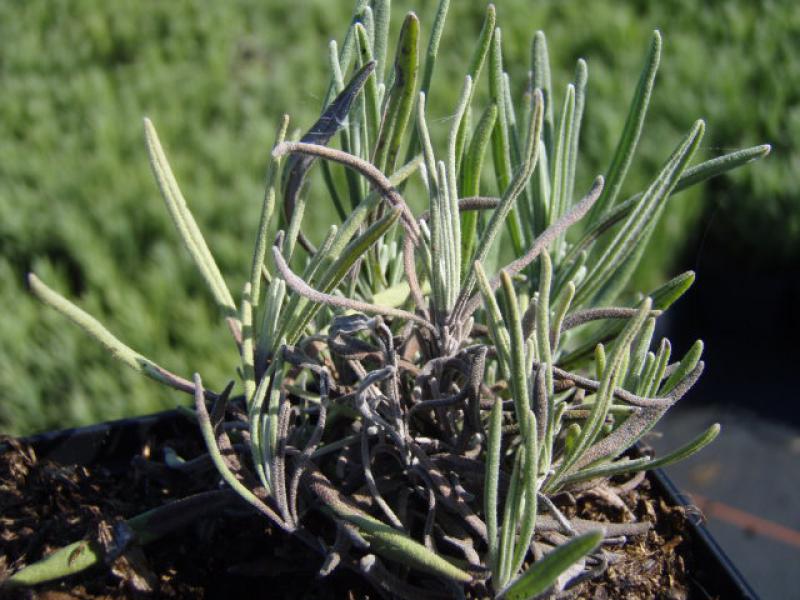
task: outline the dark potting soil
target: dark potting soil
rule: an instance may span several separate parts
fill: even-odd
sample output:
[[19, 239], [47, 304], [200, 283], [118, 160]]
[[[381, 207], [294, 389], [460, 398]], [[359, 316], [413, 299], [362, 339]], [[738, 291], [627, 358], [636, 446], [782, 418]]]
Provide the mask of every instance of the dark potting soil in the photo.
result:
[[638, 523], [648, 521], [655, 524], [646, 536], [632, 537], [623, 545], [608, 548], [624, 556], [619, 562], [610, 565], [603, 575], [578, 586], [568, 598], [590, 598], [594, 600], [634, 599], [671, 600], [707, 599], [715, 598], [692, 585], [691, 570], [693, 566], [693, 558], [687, 523], [689, 516], [685, 507], [670, 506], [664, 499], [654, 494], [649, 480], [645, 478], [636, 489], [620, 496], [625, 506], [613, 506], [604, 500], [586, 496], [578, 501], [574, 511], [565, 510], [568, 515], [597, 521], [630, 522], [632, 513]]
[[[218, 512], [144, 547], [134, 547], [108, 566], [101, 566], [57, 582], [41, 585], [31, 590], [7, 592], [4, 598], [37, 598], [45, 600], [136, 598], [196, 598], [365, 599], [382, 597], [353, 572], [340, 568], [323, 580], [316, 576], [323, 557], [312, 553], [305, 545], [272, 528], [265, 519], [242, 507]], [[81, 539], [96, 539], [118, 521], [190, 494], [212, 489], [216, 477], [210, 464], [199, 464], [181, 473], [161, 463], [164, 446], [174, 449], [181, 457], [197, 456], [201, 449], [197, 440], [184, 438], [146, 444], [130, 469], [117, 475], [103, 468], [60, 464], [37, 459], [33, 449], [16, 441], [0, 457], [0, 581], [23, 566], [32, 563], [60, 547]], [[647, 479], [637, 489], [622, 496], [626, 507], [614, 506], [602, 499], [586, 495], [573, 504], [561, 506], [570, 515], [613, 522], [648, 520], [656, 524], [646, 538], [630, 540], [624, 546], [611, 548], [626, 558], [608, 567], [604, 574], [573, 589], [568, 597], [607, 599], [661, 599], [710, 598], [691, 589], [692, 561], [684, 508], [671, 507], [652, 494]]]

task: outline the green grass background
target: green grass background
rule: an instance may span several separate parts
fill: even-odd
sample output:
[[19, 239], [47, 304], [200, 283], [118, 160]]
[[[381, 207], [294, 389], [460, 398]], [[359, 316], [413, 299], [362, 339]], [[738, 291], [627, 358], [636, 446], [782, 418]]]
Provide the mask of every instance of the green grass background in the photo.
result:
[[[141, 117], [154, 120], [185, 195], [232, 289], [239, 290], [246, 277], [262, 193], [264, 166], [279, 115], [288, 111], [295, 127], [308, 128], [320, 108], [327, 81], [327, 41], [342, 37], [351, 12], [351, 0], [239, 0], [226, 2], [131, 0], [30, 1], [0, 2], [0, 431], [20, 434], [153, 411], [189, 400], [120, 366], [65, 319], [35, 301], [25, 290], [24, 274], [31, 270], [101, 319], [128, 344], [184, 376], [196, 370], [219, 388], [236, 366], [236, 356], [207, 293], [179, 241], [152, 180], [143, 143]], [[770, 142], [774, 152], [766, 161], [675, 198], [636, 282], [645, 288], [665, 277], [702, 211], [714, 211], [730, 237], [732, 260], [760, 265], [791, 262], [800, 256], [800, 151], [800, 11], [792, 0], [699, 3], [681, 0], [613, 2], [497, 0], [498, 22], [503, 29], [506, 65], [519, 94], [529, 67], [530, 38], [537, 28], [547, 33], [558, 103], [578, 57], [588, 59], [590, 76], [576, 191], [586, 188], [594, 175], [606, 169], [622, 126], [652, 28], [661, 28], [665, 42], [653, 105], [627, 189], [634, 192], [646, 183], [696, 117], [706, 117], [709, 126], [702, 150], [705, 159], [747, 145]], [[443, 132], [486, 6], [482, 1], [453, 0], [429, 110]], [[435, 1], [394, 1], [393, 37], [404, 10], [417, 9], [427, 38]], [[314, 232], [333, 218], [326, 204], [307, 212], [307, 226]]]

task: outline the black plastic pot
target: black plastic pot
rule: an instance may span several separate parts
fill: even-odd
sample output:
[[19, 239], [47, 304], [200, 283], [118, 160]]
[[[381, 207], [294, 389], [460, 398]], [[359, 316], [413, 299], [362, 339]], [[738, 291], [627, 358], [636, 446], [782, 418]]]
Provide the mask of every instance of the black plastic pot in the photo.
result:
[[[181, 434], [192, 434], [195, 426], [184, 413], [174, 410], [142, 417], [125, 419], [84, 427], [54, 431], [32, 436], [23, 440], [33, 446], [38, 458], [64, 464], [77, 464], [89, 466], [101, 466], [113, 472], [128, 468], [132, 456], [138, 455], [149, 440]], [[688, 519], [695, 566], [692, 575], [692, 598], [718, 598], [728, 600], [757, 600], [757, 596], [711, 535], [701, 519]], [[660, 468], [647, 473], [656, 491], [663, 496], [671, 506], [690, 506], [689, 498], [681, 494], [666, 474]]]
[[[698, 592], [706, 594], [698, 597], [718, 597], [722, 599], [739, 599], [756, 600], [758, 597], [716, 541], [699, 516], [688, 520], [691, 535], [692, 551], [695, 558], [695, 568], [692, 577]], [[647, 474], [655, 488], [672, 506], [691, 506], [691, 499], [682, 494], [662, 469], [654, 469]]]

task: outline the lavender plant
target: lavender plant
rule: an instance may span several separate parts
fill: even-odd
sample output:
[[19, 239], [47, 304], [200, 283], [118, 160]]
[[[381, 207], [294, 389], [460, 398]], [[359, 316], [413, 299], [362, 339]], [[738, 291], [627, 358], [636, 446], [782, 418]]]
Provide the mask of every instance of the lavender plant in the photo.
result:
[[[669, 340], [654, 340], [656, 319], [693, 284], [694, 273], [683, 273], [647, 295], [627, 302], [625, 288], [670, 197], [691, 185], [768, 154], [768, 145], [746, 149], [689, 167], [706, 127], [698, 120], [670, 154], [648, 188], [624, 200], [621, 193], [643, 126], [660, 58], [661, 36], [654, 32], [628, 118], [609, 167], [580, 199], [574, 188], [588, 71], [582, 59], [557, 108], [552, 87], [544, 33], [534, 35], [530, 76], [519, 99], [503, 67], [501, 32], [490, 4], [442, 148], [432, 143], [426, 106], [450, 2], [440, 0], [423, 61], [419, 20], [410, 12], [403, 21], [392, 66], [389, 62], [389, 0], [358, 0], [345, 40], [330, 45], [331, 84], [320, 119], [295, 142], [288, 137], [288, 116], [279, 126], [266, 175], [266, 191], [248, 280], [236, 303], [181, 193], [152, 123], [145, 119], [145, 137], [153, 171], [174, 224], [229, 327], [241, 360], [238, 382], [243, 396], [231, 401], [232, 381], [220, 393], [207, 388], [199, 374], [183, 379], [124, 344], [96, 320], [30, 274], [31, 291], [87, 331], [125, 364], [167, 386], [194, 395], [196, 417], [211, 459], [227, 487], [127, 520], [128, 541], [145, 542], [236, 497], [321, 555], [321, 576], [342, 565], [361, 574], [386, 596], [409, 598], [469, 597], [531, 598], [551, 590], [561, 591], [602, 572], [616, 555], [613, 548], [649, 531], [650, 522], [602, 523], [566, 517], [553, 497], [601, 491], [607, 498], [639, 485], [644, 471], [685, 458], [711, 442], [720, 431], [717, 424], [666, 456], [634, 458], [626, 454], [693, 385], [703, 370], [699, 340], [680, 360], [672, 360]], [[7, 585], [29, 585], [82, 570], [104, 559], [104, 550], [78, 541], [10, 577]], [[306, 183], [316, 165], [341, 223], [330, 227], [318, 248], [303, 229], [304, 211], [315, 199]], [[518, 258], [499, 269], [492, 268], [492, 252], [504, 234]], [[427, 210], [416, 216], [404, 198], [415, 178], [427, 196]], [[474, 124], [475, 93], [482, 77], [488, 81], [489, 101]], [[324, 514], [326, 527], [306, 518], [311, 511]], [[491, 155], [493, 178], [485, 176], [486, 156]]]

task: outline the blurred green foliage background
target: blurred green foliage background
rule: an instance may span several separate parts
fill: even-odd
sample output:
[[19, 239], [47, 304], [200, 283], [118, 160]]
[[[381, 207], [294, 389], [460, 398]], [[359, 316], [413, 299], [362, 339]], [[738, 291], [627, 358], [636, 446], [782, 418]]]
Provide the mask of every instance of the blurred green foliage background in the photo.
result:
[[[236, 358], [227, 333], [173, 228], [149, 171], [140, 121], [145, 114], [154, 121], [185, 195], [232, 289], [240, 289], [248, 274], [250, 253], [260, 207], [264, 166], [279, 115], [288, 111], [294, 127], [307, 128], [318, 113], [327, 84], [327, 41], [342, 36], [351, 16], [352, 0], [239, 0], [227, 2], [133, 0], [48, 2], [0, 2], [0, 431], [20, 434], [153, 411], [189, 400], [123, 368], [61, 316], [39, 304], [25, 291], [24, 274], [31, 270], [102, 320], [119, 337], [173, 371], [186, 375], [196, 370], [219, 388], [235, 368]], [[774, 144], [771, 157], [674, 199], [637, 281], [645, 290], [668, 275], [703, 211], [714, 212], [721, 234], [730, 237], [731, 264], [786, 265], [800, 257], [800, 152], [794, 141], [800, 137], [800, 11], [793, 0], [734, 0], [705, 4], [683, 0], [611, 2], [497, 0], [498, 22], [503, 29], [506, 65], [517, 93], [522, 92], [529, 67], [530, 39], [537, 28], [547, 32], [557, 91], [570, 79], [577, 57], [588, 59], [590, 76], [576, 191], [585, 190], [594, 175], [606, 169], [621, 130], [651, 30], [661, 28], [665, 42], [653, 103], [628, 188], [636, 192], [652, 175], [696, 117], [708, 119], [702, 159], [763, 142]], [[445, 125], [483, 17], [484, 1], [458, 0], [452, 3], [429, 111]], [[404, 9], [420, 13], [426, 38], [436, 3], [432, 0], [394, 1], [395, 30]], [[312, 232], [332, 218], [327, 205], [307, 211], [307, 225]]]

